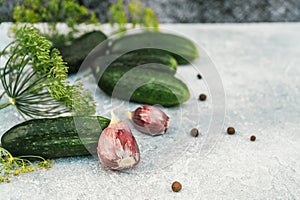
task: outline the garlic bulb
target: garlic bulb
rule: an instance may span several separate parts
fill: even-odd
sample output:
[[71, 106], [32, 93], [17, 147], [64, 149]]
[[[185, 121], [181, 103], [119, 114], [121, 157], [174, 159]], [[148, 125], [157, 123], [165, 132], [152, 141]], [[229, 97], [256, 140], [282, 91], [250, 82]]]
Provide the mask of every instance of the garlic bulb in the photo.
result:
[[123, 121], [118, 119], [112, 114], [112, 118], [111, 122], [108, 127], [103, 130], [100, 136], [98, 144], [98, 150], [97, 148], [98, 155], [100, 162], [106, 169], [115, 170], [120, 170], [130, 168], [134, 166], [139, 162], [140, 158], [140, 154], [139, 150], [138, 145], [132, 133], [128, 124]]
[[129, 113], [129, 117], [131, 120], [135, 128], [141, 132], [154, 136], [155, 135], [159, 135], [164, 134], [167, 130], [169, 126], [169, 117], [162, 111], [158, 108], [153, 106], [141, 106], [136, 109], [136, 110]]

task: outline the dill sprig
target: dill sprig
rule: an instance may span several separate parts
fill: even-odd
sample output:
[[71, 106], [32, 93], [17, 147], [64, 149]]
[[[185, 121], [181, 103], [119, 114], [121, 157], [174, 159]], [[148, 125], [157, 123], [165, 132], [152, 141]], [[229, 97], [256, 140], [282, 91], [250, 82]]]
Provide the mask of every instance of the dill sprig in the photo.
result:
[[43, 36], [39, 32], [39, 30], [31, 26], [26, 26], [16, 30], [15, 40], [11, 43], [2, 51], [1, 56], [7, 56], [8, 60], [0, 70], [0, 78], [4, 91], [1, 95], [1, 99], [6, 94], [8, 98], [7, 102], [0, 105], [0, 110], [10, 105], [14, 106], [24, 118], [29, 117], [50, 117], [68, 113], [81, 115], [86, 114], [95, 114], [95, 103], [89, 91], [84, 90], [82, 84], [76, 84], [72, 85], [66, 80], [68, 69], [58, 50], [52, 47], [50, 42]]
[[[1, 147], [0, 148], [0, 183], [5, 182], [9, 183], [11, 180], [11, 176], [17, 176], [23, 173], [27, 173], [35, 171], [37, 171], [40, 169], [44, 169], [48, 170], [48, 169], [52, 168], [53, 164], [54, 164], [54, 160], [47, 160], [42, 157], [33, 155], [25, 156], [13, 157], [9, 151]], [[41, 161], [36, 164], [38, 165], [34, 165], [29, 159], [39, 160]]]
[[[79, 32], [77, 25], [80, 23], [94, 24], [99, 22], [99, 20], [94, 12], [90, 12], [85, 6], [81, 5], [75, 0], [24, 0], [22, 3], [18, 4], [14, 7], [13, 13], [13, 17], [16, 22], [36, 23], [39, 22], [48, 22], [50, 26], [48, 31], [44, 34], [53, 44], [55, 46], [63, 45], [64, 43], [72, 41], [75, 33]], [[60, 33], [56, 24], [60, 22], [65, 22], [68, 27], [70, 28], [70, 32], [66, 35]]]
[[128, 5], [124, 5], [123, 0], [118, 0], [116, 3], [112, 4], [109, 8], [110, 15], [109, 17], [109, 21], [112, 26], [117, 25], [118, 29], [118, 32], [123, 32], [127, 30], [126, 24], [131, 23], [131, 28], [135, 28], [137, 24], [138, 25], [142, 26], [149, 30], [153, 31], [158, 31], [159, 29], [159, 22], [157, 17], [154, 11], [149, 7], [145, 7], [140, 0], [133, 0], [128, 3]]

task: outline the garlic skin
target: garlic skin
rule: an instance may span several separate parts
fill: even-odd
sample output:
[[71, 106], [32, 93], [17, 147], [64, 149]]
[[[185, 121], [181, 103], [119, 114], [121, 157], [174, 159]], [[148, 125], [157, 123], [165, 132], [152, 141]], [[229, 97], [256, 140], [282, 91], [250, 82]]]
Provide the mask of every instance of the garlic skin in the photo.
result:
[[136, 110], [129, 113], [129, 117], [131, 120], [135, 128], [139, 131], [153, 136], [160, 135], [164, 134], [167, 130], [169, 126], [169, 117], [162, 111], [158, 108], [153, 106], [141, 106], [136, 109]]
[[113, 170], [121, 170], [133, 167], [139, 162], [140, 158], [140, 154], [138, 146], [136, 141], [132, 133], [128, 124], [123, 121], [116, 119], [113, 115], [111, 122], [108, 127], [103, 130], [100, 136], [97, 149], [98, 155], [100, 162], [106, 169]]

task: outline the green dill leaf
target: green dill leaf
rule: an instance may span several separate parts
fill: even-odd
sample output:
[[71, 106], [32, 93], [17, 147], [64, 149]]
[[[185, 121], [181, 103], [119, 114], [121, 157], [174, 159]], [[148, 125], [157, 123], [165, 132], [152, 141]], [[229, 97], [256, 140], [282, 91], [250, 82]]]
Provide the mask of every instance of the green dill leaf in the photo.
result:
[[123, 0], [117, 0], [119, 1], [115, 4], [112, 4], [109, 9], [110, 13], [111, 13], [110, 20], [110, 24], [112, 25], [117, 24], [118, 26], [119, 31], [123, 31], [126, 30], [127, 16], [125, 10], [124, 12]]
[[[94, 12], [90, 12], [87, 8], [81, 5], [75, 0], [24, 0], [22, 4], [18, 4], [14, 7], [13, 14], [13, 19], [17, 22], [37, 23], [38, 22], [47, 22], [50, 24], [48, 32], [43, 34], [57, 47], [64, 44], [70, 41], [74, 38], [74, 34], [79, 31], [76, 26], [80, 23], [98, 23], [99, 21]], [[61, 22], [65, 22], [71, 30], [67, 35], [60, 34], [56, 24]]]
[[144, 12], [144, 26], [147, 28], [149, 28], [149, 30], [153, 29], [157, 31], [159, 30], [159, 24], [158, 19], [154, 11], [149, 7], [147, 7]]
[[128, 7], [128, 11], [131, 23], [133, 24], [133, 28], [134, 27], [138, 24], [142, 24], [143, 22], [143, 11], [144, 9], [142, 3], [138, 1], [133, 1], [129, 3]]
[[[47, 160], [40, 156], [32, 155], [21, 156], [15, 157], [6, 149], [0, 146], [0, 184], [4, 182], [5, 182], [9, 183], [12, 176], [17, 176], [24, 173], [29, 173], [34, 171], [38, 171], [40, 169], [48, 169], [53, 167], [54, 161], [55, 160]], [[33, 160], [39, 160], [38, 164], [35, 164], [30, 161]]]
[[129, 5], [124, 5], [122, 0], [118, 0], [117, 3], [113, 4], [109, 7], [110, 16], [109, 17], [109, 21], [112, 26], [117, 25], [118, 29], [118, 32], [121, 32], [126, 31], [126, 27], [127, 23], [131, 23], [132, 27], [133, 28], [134, 28], [138, 25], [139, 25], [148, 29], [148, 30], [155, 31], [159, 31], [159, 24], [158, 19], [154, 11], [149, 7], [144, 7], [141, 1], [135, 0], [132, 1], [127, 4]]
[[[9, 56], [4, 68], [0, 72], [0, 76], [1, 82], [6, 94], [10, 100], [9, 104], [15, 106], [22, 116], [34, 117], [37, 116], [54, 116], [62, 114], [70, 113], [80, 114], [82, 113], [95, 114], [95, 103], [89, 91], [84, 90], [83, 85], [79, 84], [70, 85], [67, 80], [67, 75], [68, 69], [58, 50], [52, 47], [50, 42], [43, 36], [39, 32], [36, 28], [29, 26], [25, 26], [16, 31], [15, 41], [9, 44], [9, 52], [0, 56]], [[0, 109], [6, 108], [7, 104], [3, 104]], [[7, 48], [4, 49], [5, 53]]]

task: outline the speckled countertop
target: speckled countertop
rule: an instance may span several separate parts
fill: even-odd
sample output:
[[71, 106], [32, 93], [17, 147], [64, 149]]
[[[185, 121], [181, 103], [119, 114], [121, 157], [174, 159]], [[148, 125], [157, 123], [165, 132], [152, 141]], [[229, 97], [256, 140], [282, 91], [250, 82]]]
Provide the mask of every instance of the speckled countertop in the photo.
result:
[[[185, 66], [180, 67], [177, 75], [185, 81], [192, 92], [192, 98], [181, 107], [165, 110], [171, 119], [171, 126], [166, 135], [159, 137], [149, 137], [133, 131], [141, 150], [141, 161], [136, 168], [121, 173], [105, 171], [99, 164], [97, 159], [92, 157], [58, 159], [52, 170], [26, 174], [13, 178], [10, 184], [0, 184], [0, 200], [35, 199], [79, 199], [206, 199], [299, 199], [300, 195], [300, 80], [300, 48], [300, 23], [274, 24], [163, 24], [162, 28], [180, 33], [194, 40], [198, 45], [202, 56], [198, 61], [204, 80], [197, 80], [195, 67]], [[112, 101], [100, 91], [94, 88], [94, 93], [98, 103], [97, 112], [109, 118], [109, 110], [115, 105], [119, 105], [120, 113], [135, 108], [138, 104], [127, 104], [117, 100]], [[0, 136], [9, 128], [20, 121], [13, 109], [0, 110]], [[6, 35], [8, 24], [0, 24], [0, 44], [1, 50], [9, 41]], [[226, 99], [214, 93], [213, 80], [224, 87]], [[176, 180], [182, 183], [183, 189], [178, 193], [171, 192], [171, 183]], [[196, 126], [202, 131], [198, 138], [194, 138], [189, 135], [189, 129]], [[208, 100], [204, 102], [197, 102], [198, 93], [208, 93]], [[237, 131], [235, 135], [228, 135], [224, 132], [228, 126], [234, 126]], [[216, 74], [206, 74], [205, 65], [217, 69]], [[252, 135], [256, 135], [257, 139], [254, 143], [248, 139]], [[93, 88], [93, 83], [87, 78], [87, 87]], [[217, 107], [212, 100], [215, 94], [217, 99]], [[226, 108], [226, 114], [220, 111]], [[218, 81], [218, 74], [223, 82]], [[214, 65], [210, 62], [209, 57], [213, 60]], [[225, 108], [221, 108], [224, 101]], [[221, 112], [214, 113], [214, 109]], [[214, 123], [215, 118], [220, 120]]]

